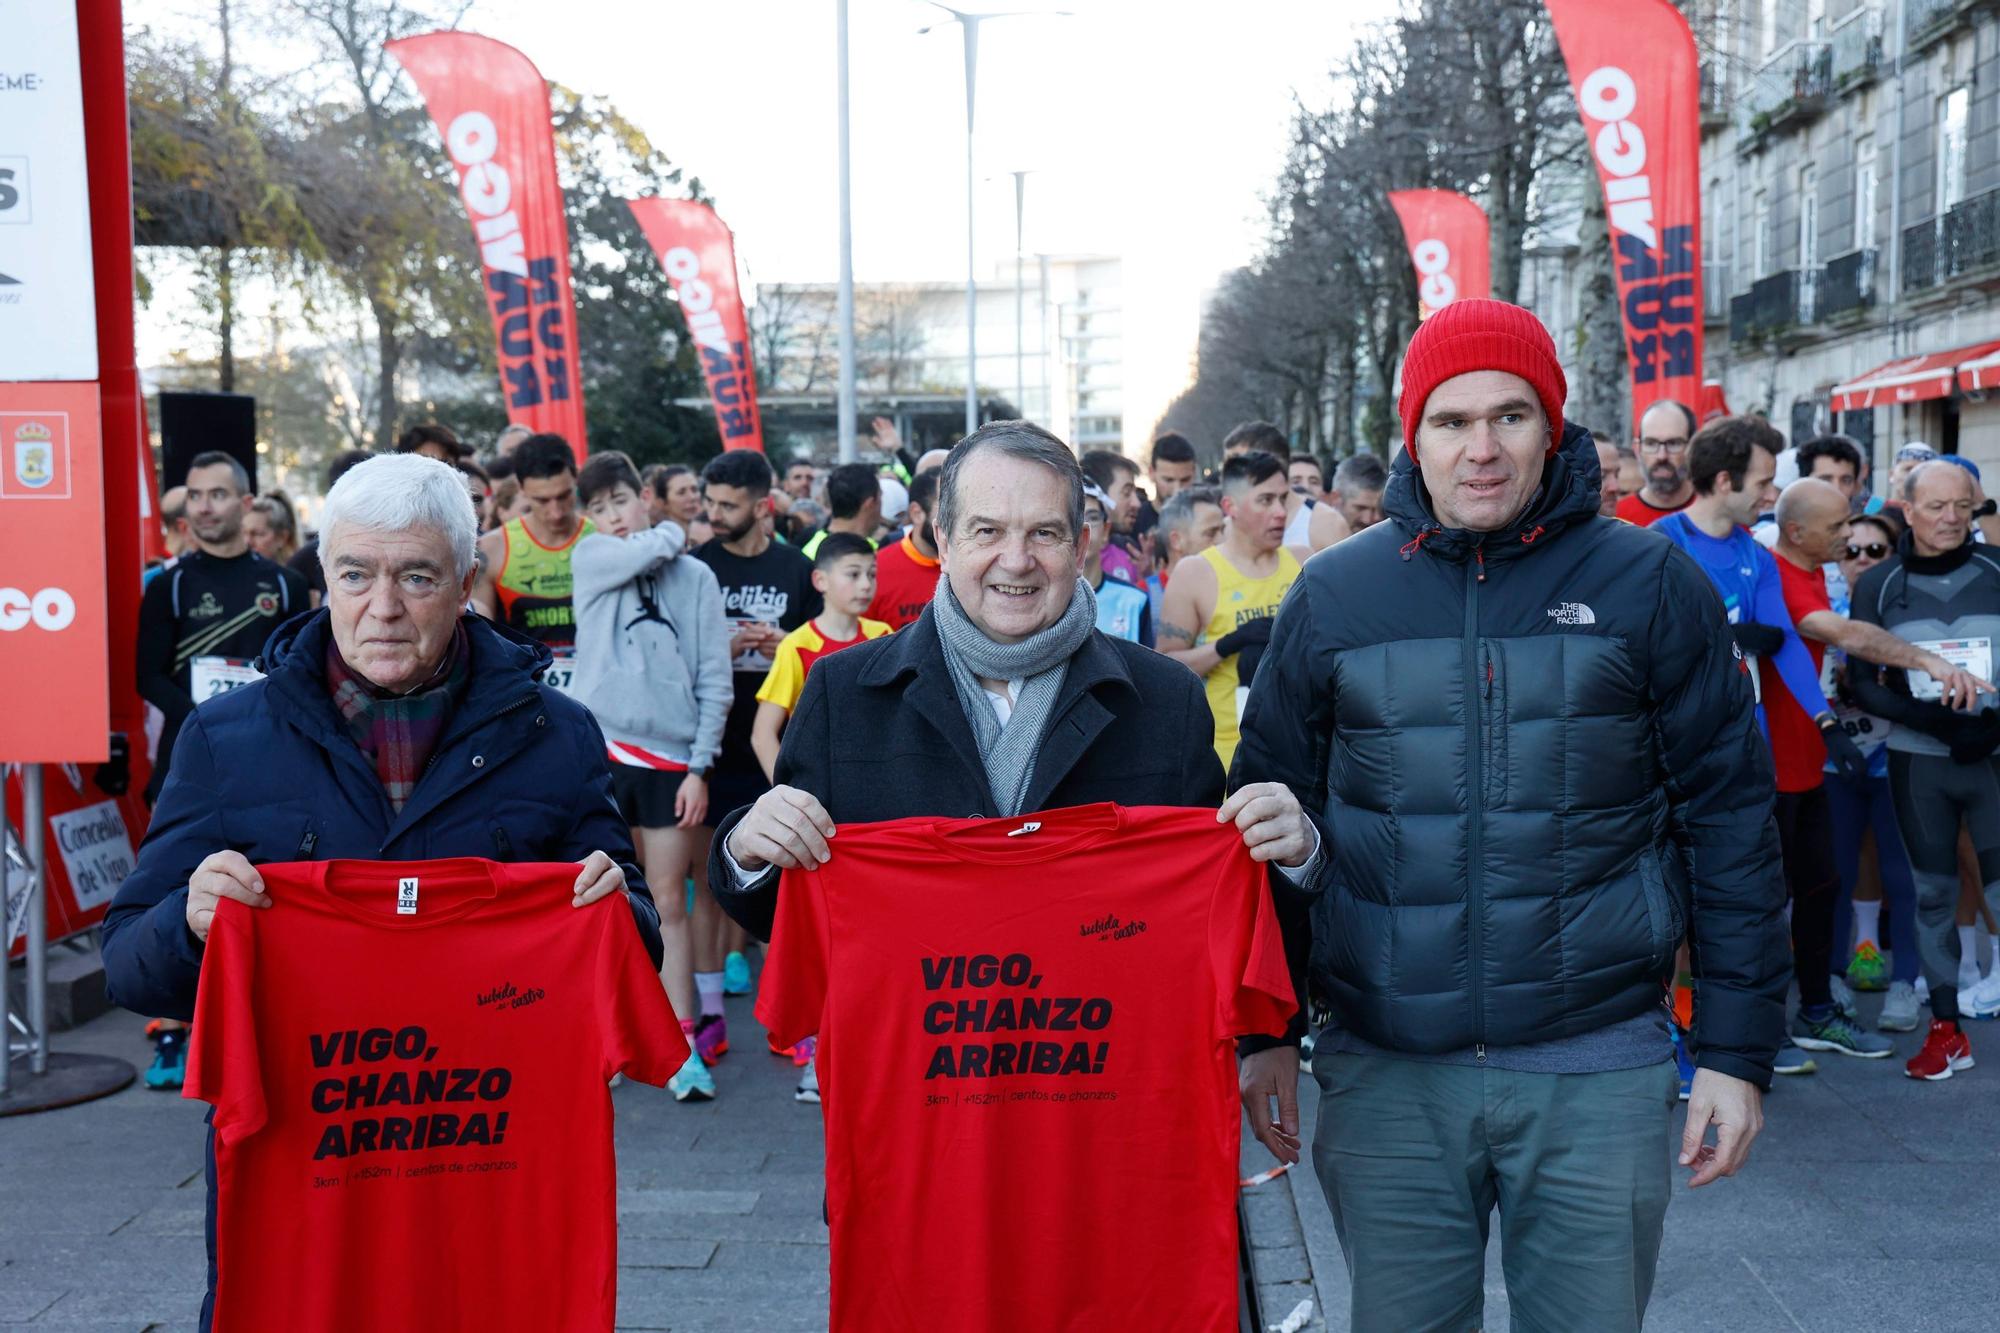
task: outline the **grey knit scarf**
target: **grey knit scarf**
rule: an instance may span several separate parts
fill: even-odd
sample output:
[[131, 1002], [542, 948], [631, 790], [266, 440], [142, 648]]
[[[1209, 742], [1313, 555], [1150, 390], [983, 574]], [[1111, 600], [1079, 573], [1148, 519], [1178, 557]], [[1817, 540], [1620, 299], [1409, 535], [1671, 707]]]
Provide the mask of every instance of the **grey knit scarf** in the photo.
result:
[[[934, 617], [946, 662], [960, 703], [974, 733], [998, 816], [1021, 814], [1029, 781], [1070, 659], [1080, 649], [1096, 624], [1095, 593], [1081, 577], [1067, 608], [1059, 621], [1026, 639], [1008, 645], [995, 642], [972, 622], [954, 596], [949, 578], [939, 578], [933, 602]], [[978, 680], [1023, 681], [1004, 729]]]

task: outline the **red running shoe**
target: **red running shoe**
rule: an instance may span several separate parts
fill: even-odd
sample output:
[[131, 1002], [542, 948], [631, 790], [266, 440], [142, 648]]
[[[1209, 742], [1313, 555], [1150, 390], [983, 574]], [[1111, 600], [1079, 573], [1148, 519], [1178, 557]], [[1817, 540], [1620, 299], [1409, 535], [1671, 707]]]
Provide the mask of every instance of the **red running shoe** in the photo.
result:
[[1975, 1063], [1968, 1038], [1948, 1020], [1933, 1019], [1925, 1042], [1919, 1053], [1905, 1064], [1908, 1077], [1930, 1081], [1940, 1081], [1951, 1077], [1953, 1073], [1972, 1068]]

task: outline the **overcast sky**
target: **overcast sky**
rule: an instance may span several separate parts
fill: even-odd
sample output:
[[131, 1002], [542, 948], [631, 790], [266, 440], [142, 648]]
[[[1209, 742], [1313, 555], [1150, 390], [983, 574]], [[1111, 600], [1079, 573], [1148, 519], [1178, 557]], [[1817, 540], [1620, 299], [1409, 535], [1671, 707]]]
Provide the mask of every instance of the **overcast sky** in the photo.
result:
[[[1068, 0], [1067, 18], [1032, 0], [1015, 1], [1040, 12], [981, 23], [978, 72], [978, 269], [984, 277], [1014, 254], [1013, 170], [1027, 169], [1026, 252], [1100, 252], [1124, 258], [1128, 407], [1155, 412], [1187, 378], [1201, 293], [1224, 271], [1253, 257], [1261, 230], [1262, 198], [1282, 163], [1295, 95], [1320, 106], [1332, 95], [1328, 72], [1361, 30], [1394, 10], [1391, 0]], [[478, 0], [464, 25], [520, 47], [550, 80], [609, 97], [687, 172], [698, 176], [737, 235], [740, 258], [754, 281], [830, 281], [838, 275], [834, 0]], [[912, 0], [851, 0], [850, 37], [854, 259], [857, 281], [962, 280], [965, 270], [963, 45], [959, 30], [938, 8]]]

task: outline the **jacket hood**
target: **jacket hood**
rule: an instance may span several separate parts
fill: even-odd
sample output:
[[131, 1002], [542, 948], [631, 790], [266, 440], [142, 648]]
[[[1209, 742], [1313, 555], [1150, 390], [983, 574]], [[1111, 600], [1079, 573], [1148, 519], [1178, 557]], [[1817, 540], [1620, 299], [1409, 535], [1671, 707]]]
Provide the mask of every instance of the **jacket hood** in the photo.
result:
[[1487, 533], [1446, 527], [1438, 521], [1419, 469], [1407, 451], [1397, 453], [1383, 500], [1385, 514], [1408, 539], [1402, 551], [1406, 560], [1420, 551], [1454, 561], [1469, 559], [1477, 549], [1485, 560], [1521, 554], [1562, 531], [1598, 517], [1601, 477], [1593, 436], [1585, 427], [1565, 421], [1559, 448], [1545, 459], [1541, 484], [1523, 514], [1507, 527]]
[[[460, 616], [471, 651], [471, 672], [467, 687], [468, 698], [488, 697], [504, 691], [516, 694], [533, 683], [554, 660], [548, 646], [471, 612]], [[324, 607], [295, 616], [283, 623], [270, 636], [258, 663], [274, 686], [291, 694], [325, 695], [325, 654], [331, 634], [330, 611]]]

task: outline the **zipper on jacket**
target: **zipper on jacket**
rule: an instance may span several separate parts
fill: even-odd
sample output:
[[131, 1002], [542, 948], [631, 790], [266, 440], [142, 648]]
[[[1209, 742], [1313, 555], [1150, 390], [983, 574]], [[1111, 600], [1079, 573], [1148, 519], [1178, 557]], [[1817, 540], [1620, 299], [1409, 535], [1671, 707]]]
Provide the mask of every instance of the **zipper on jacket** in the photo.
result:
[[504, 829], [496, 825], [492, 829], [492, 838], [496, 852], [496, 859], [502, 862], [512, 862], [514, 859], [511, 839]]
[[1486, 1052], [1484, 1043], [1475, 1043], [1475, 1049], [1476, 1063], [1483, 1066], [1486, 1062]]
[[[1483, 557], [1468, 568], [1463, 639], [1464, 670], [1468, 681], [1475, 686], [1467, 701], [1465, 724], [1468, 771], [1466, 785], [1468, 808], [1467, 856], [1468, 964], [1477, 1048], [1483, 1051], [1485, 1033], [1484, 992], [1484, 947], [1483, 832], [1484, 754], [1480, 742], [1486, 692], [1477, 687], [1480, 658], [1478, 615], [1478, 588], [1484, 577]], [[1483, 548], [1475, 547], [1475, 555], [1481, 554]]]
[[312, 859], [314, 849], [316, 845], [317, 834], [310, 827], [305, 831], [294, 859], [304, 861]]

